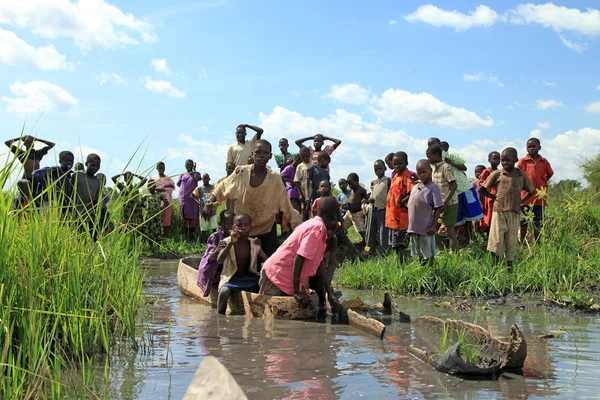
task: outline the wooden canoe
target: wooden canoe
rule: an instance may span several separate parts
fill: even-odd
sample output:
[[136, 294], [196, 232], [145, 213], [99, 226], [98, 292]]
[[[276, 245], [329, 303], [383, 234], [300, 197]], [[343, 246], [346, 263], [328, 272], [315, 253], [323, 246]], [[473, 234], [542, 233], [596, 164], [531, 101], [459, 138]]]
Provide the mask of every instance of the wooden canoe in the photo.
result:
[[[236, 295], [232, 295], [229, 300], [227, 313], [231, 315], [244, 314], [254, 317], [270, 317], [276, 319], [294, 320], [314, 318], [318, 301], [316, 294], [311, 295], [311, 305], [308, 309], [300, 308], [297, 302], [293, 297], [281, 296], [271, 296], [263, 295], [247, 292], [241, 292]], [[217, 303], [218, 290], [216, 286], [211, 290], [210, 296], [205, 297], [200, 289], [197, 285], [197, 276], [198, 272], [196, 268], [200, 262], [200, 258], [196, 257], [188, 257], [180, 260], [178, 270], [178, 284], [181, 292], [186, 295], [215, 307]]]

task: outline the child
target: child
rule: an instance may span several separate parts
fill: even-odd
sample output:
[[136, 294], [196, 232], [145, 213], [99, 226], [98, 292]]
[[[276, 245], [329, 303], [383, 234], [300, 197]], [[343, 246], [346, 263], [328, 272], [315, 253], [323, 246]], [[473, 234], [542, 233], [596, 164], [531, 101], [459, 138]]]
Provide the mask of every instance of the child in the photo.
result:
[[[315, 166], [319, 163], [318, 159], [319, 155], [324, 153], [330, 155], [337, 149], [342, 142], [339, 139], [327, 137], [321, 134], [317, 134], [313, 137], [308, 137], [300, 139], [295, 142], [299, 148], [303, 147], [303, 143], [309, 140], [313, 139], [314, 149], [312, 146], [308, 146], [310, 153], [310, 157], [311, 161]], [[323, 145], [325, 140], [333, 141], [333, 145], [326, 145], [324, 148]], [[329, 165], [326, 170], [329, 174]]]
[[[18, 193], [15, 197], [13, 201], [13, 205], [12, 207], [14, 213], [19, 211], [28, 209], [32, 197], [31, 190], [31, 186], [29, 181], [25, 179], [20, 179], [17, 183]], [[25, 213], [28, 214], [28, 212]]]
[[[516, 149], [508, 147], [502, 152], [501, 159], [503, 169], [492, 172], [486, 180], [480, 187], [479, 192], [482, 196], [491, 197], [494, 201], [492, 218], [488, 242], [487, 250], [493, 253], [492, 266], [496, 265], [500, 256], [505, 255], [507, 271], [511, 271], [516, 251], [521, 209], [520, 205], [528, 200], [535, 193], [535, 189], [526, 173], [515, 167], [518, 158]], [[496, 194], [491, 194], [488, 189], [496, 187]], [[521, 190], [528, 192], [521, 200]]]
[[420, 160], [417, 164], [416, 168], [420, 182], [412, 188], [408, 202], [409, 225], [407, 231], [411, 236], [411, 255], [420, 257], [422, 264], [426, 264], [433, 265], [434, 258], [436, 254], [436, 247], [435, 234], [437, 231], [437, 222], [444, 204], [439, 188], [432, 180], [432, 168], [429, 160]]
[[[207, 220], [200, 216], [200, 220], [201, 240], [204, 243], [217, 227], [218, 227], [216, 215], [213, 215]], [[200, 200], [200, 206], [202, 209], [206, 202], [208, 194], [214, 189], [214, 186], [210, 184], [210, 178], [209, 174], [205, 173], [202, 176], [203, 186], [195, 189], [194, 193], [198, 192], [197, 194]]]
[[[315, 216], [317, 211], [319, 201], [323, 198], [326, 197], [331, 197], [335, 199], [336, 198], [332, 196], [331, 191], [331, 185], [329, 181], [328, 180], [324, 180], [320, 182], [319, 181], [318, 194], [319, 192], [319, 197], [315, 199], [311, 208], [311, 211]], [[339, 208], [339, 204], [338, 202], [338, 206]]]
[[346, 230], [353, 225], [362, 238], [360, 245], [365, 246], [365, 216], [362, 207], [363, 203], [366, 203], [369, 197], [365, 188], [362, 187], [359, 183], [359, 176], [355, 173], [350, 173], [346, 179], [352, 192], [351, 193], [348, 202], [348, 210], [344, 216], [344, 227]]
[[73, 200], [75, 213], [88, 228], [94, 239], [97, 239], [97, 226], [98, 222], [96, 217], [100, 216], [99, 211], [101, 212], [101, 200], [100, 196], [102, 187], [101, 181], [96, 175], [101, 165], [101, 158], [96, 154], [89, 154], [86, 159], [85, 168], [85, 172], [78, 171], [71, 175], [69, 187], [73, 189]]
[[298, 193], [301, 202], [302, 212], [302, 221], [306, 221], [309, 217], [307, 209], [308, 209], [307, 205], [310, 204], [310, 197], [306, 190], [306, 179], [307, 181], [306, 169], [312, 165], [310, 158], [310, 150], [306, 147], [303, 146], [300, 150], [299, 155], [302, 162], [296, 167], [296, 171], [294, 179], [294, 184]]
[[219, 223], [220, 227], [208, 238], [206, 250], [200, 262], [198, 269], [198, 273], [197, 284], [203, 292], [203, 296], [209, 296], [215, 282], [219, 282], [221, 273], [223, 266], [217, 262], [218, 252], [217, 253], [218, 244], [226, 238], [230, 236], [230, 232], [232, 228], [235, 215], [232, 211], [224, 210], [219, 214]]
[[348, 199], [351, 194], [351, 190], [348, 189], [348, 183], [345, 178], [341, 178], [338, 182], [338, 185], [340, 190], [340, 194], [338, 194], [337, 199], [336, 199], [341, 206], [342, 211], [344, 212], [348, 210]]
[[291, 165], [296, 154], [288, 152], [289, 144], [288, 140], [285, 138], [281, 138], [279, 141], [279, 148], [281, 153], [275, 155], [275, 161], [281, 172], [288, 166]]
[[[527, 155], [518, 161], [517, 168], [526, 173], [539, 195], [537, 195], [522, 204], [522, 213], [526, 215], [531, 212], [533, 213], [534, 233], [534, 241], [537, 242], [540, 234], [544, 206], [547, 206], [547, 197], [548, 181], [554, 174], [550, 163], [543, 157], [539, 153], [541, 146], [539, 139], [534, 137], [529, 139], [526, 144], [527, 151]], [[520, 238], [522, 242], [527, 235], [528, 225], [527, 221], [524, 217], [521, 221], [521, 231]], [[526, 194], [523, 191], [522, 195]]]
[[291, 158], [292, 163], [291, 163], [283, 168], [280, 174], [282, 180], [285, 184], [292, 207], [300, 213], [302, 212], [300, 198], [300, 196], [294, 183], [294, 180], [297, 168], [300, 164], [302, 162], [300, 157], [297, 155]]
[[[231, 163], [226, 163], [226, 176], [219, 179], [217, 181], [215, 184], [215, 187], [220, 183], [223, 181], [233, 173], [236, 167], [235, 164]], [[233, 212], [234, 208], [234, 200], [227, 200], [226, 203], [226, 210]]]
[[[481, 202], [482, 210], [484, 217], [478, 221], [478, 229], [480, 233], [485, 233], [489, 231], [490, 226], [493, 213], [493, 199], [490, 197], [479, 196]], [[497, 170], [500, 163], [500, 153], [496, 151], [491, 151], [488, 156], [488, 162], [490, 163], [490, 167], [484, 169], [478, 179], [479, 187], [487, 179], [492, 172]], [[496, 194], [496, 190], [493, 186], [487, 190], [492, 194]]]
[[142, 203], [144, 209], [143, 222], [144, 220], [143, 230], [145, 238], [151, 242], [157, 243], [161, 236], [163, 231], [162, 222], [161, 204], [163, 204], [167, 202], [165, 195], [156, 191], [156, 182], [151, 178], [148, 182], [148, 195], [144, 196]]
[[408, 209], [406, 207], [410, 194], [414, 184], [407, 169], [408, 159], [406, 152], [396, 152], [393, 158], [393, 165], [396, 173], [391, 182], [386, 201], [386, 206], [385, 225], [388, 229], [388, 244], [396, 251], [400, 263], [404, 262], [406, 250], [409, 244], [409, 238], [407, 234], [409, 223]]
[[[67, 198], [64, 186], [69, 179], [72, 173], [71, 168], [73, 167], [74, 159], [73, 153], [69, 151], [63, 151], [59, 153], [59, 165], [57, 166], [40, 168], [33, 171], [32, 176], [35, 190], [34, 195], [36, 197], [40, 196], [47, 188], [51, 187], [52, 191], [50, 192], [52, 204], [63, 207], [67, 207]], [[48, 193], [44, 193], [44, 197], [47, 197]]]
[[458, 197], [456, 193], [457, 185], [451, 166], [442, 160], [442, 149], [440, 145], [434, 144], [427, 149], [426, 154], [427, 158], [431, 164], [433, 174], [432, 179], [438, 186], [442, 195], [444, 203], [443, 211], [441, 217], [442, 221], [446, 228], [447, 235], [450, 240], [450, 251], [454, 252], [458, 250], [458, 243], [455, 229], [454, 227], [456, 223], [458, 215]]
[[310, 203], [314, 202], [318, 196], [318, 187], [320, 182], [324, 180], [330, 181], [330, 176], [328, 172], [328, 167], [331, 160], [329, 154], [322, 151], [318, 158], [318, 164], [308, 167], [306, 171], [307, 179], [306, 183], [307, 187], [306, 192], [310, 194]]
[[[54, 147], [55, 143], [28, 135], [25, 136], [7, 140], [5, 144], [22, 164], [24, 171], [22, 178], [27, 180], [33, 182], [32, 172], [40, 168], [40, 162], [44, 156], [48, 154], [48, 151]], [[45, 144], [43, 148], [39, 149], [35, 149], [35, 143], [37, 142]], [[14, 142], [19, 145], [15, 147]], [[20, 146], [25, 146], [25, 149], [24, 149]]]
[[181, 216], [184, 218], [184, 226], [187, 230], [188, 240], [195, 240], [195, 230], [199, 223], [199, 210], [198, 203], [192, 198], [192, 194], [201, 179], [201, 174], [195, 170], [196, 168], [196, 163], [190, 159], [185, 161], [185, 168], [187, 172], [181, 175], [177, 181], [177, 185], [180, 189], [179, 197], [178, 198]]
[[374, 164], [374, 169], [377, 179], [371, 182], [371, 193], [370, 202], [373, 208], [371, 219], [369, 220], [370, 228], [369, 243], [366, 244], [371, 248], [377, 249], [377, 254], [382, 255], [389, 247], [388, 239], [389, 235], [385, 223], [387, 197], [391, 182], [390, 178], [385, 176], [386, 167], [384, 161], [378, 159]]
[[[140, 196], [140, 189], [146, 184], [147, 179], [140, 175], [133, 174], [132, 172], [126, 171], [126, 172], [113, 176], [112, 179], [115, 185], [120, 191], [119, 199], [120, 198], [124, 200], [122, 212], [122, 220], [125, 224], [130, 226], [130, 230], [137, 231], [143, 220], [143, 214]], [[121, 176], [123, 175], [125, 183], [118, 182]], [[133, 178], [138, 178], [138, 182], [134, 184]]]
[[164, 194], [166, 201], [161, 206], [163, 219], [162, 223], [164, 231], [164, 237], [168, 234], [170, 229], [172, 216], [172, 194], [175, 188], [175, 184], [172, 178], [165, 175], [165, 162], [159, 162], [156, 167], [157, 173], [153, 178], [155, 182], [157, 192]]
[[218, 245], [217, 250], [219, 254], [217, 257], [217, 262], [224, 265], [219, 284], [219, 291], [217, 305], [217, 311], [221, 314], [225, 314], [227, 307], [227, 301], [232, 293], [243, 291], [258, 293], [259, 289], [259, 280], [258, 263], [266, 261], [268, 257], [261, 248], [260, 241], [258, 238], [250, 239], [248, 236], [252, 228], [252, 218], [247, 214], [237, 214], [233, 220], [234, 224], [229, 237], [222, 240]]

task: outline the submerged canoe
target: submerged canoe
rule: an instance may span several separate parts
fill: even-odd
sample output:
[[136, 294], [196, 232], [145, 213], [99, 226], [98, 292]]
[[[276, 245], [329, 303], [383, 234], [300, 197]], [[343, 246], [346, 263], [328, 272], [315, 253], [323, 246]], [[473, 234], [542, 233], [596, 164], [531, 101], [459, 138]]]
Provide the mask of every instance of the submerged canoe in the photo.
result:
[[[277, 319], [293, 320], [314, 318], [318, 301], [316, 294], [311, 295], [311, 304], [309, 308], [301, 308], [293, 297], [281, 296], [271, 296], [263, 295], [247, 292], [242, 292], [230, 297], [228, 305], [227, 313], [231, 315], [244, 314], [254, 317], [270, 317]], [[186, 295], [216, 307], [217, 303], [218, 290], [216, 286], [211, 290], [210, 295], [205, 297], [196, 282], [198, 273], [197, 268], [201, 258], [195, 257], [188, 257], [180, 260], [178, 270], [178, 284], [181, 292]]]

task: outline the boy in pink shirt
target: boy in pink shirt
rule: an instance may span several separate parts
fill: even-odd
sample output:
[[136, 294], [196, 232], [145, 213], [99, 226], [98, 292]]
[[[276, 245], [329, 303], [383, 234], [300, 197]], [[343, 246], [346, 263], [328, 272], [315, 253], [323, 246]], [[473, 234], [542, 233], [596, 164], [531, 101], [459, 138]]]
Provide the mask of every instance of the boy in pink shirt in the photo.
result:
[[334, 269], [329, 270], [323, 259], [325, 252], [335, 249], [335, 238], [332, 246], [327, 247], [328, 230], [336, 229], [338, 208], [336, 199], [325, 197], [319, 202], [316, 217], [303, 223], [296, 228], [289, 237], [279, 248], [263, 265], [260, 278], [260, 289], [259, 293], [267, 295], [284, 296], [294, 296], [301, 306], [305, 307], [309, 305], [309, 298], [307, 294], [308, 279], [317, 274], [320, 281], [325, 289], [317, 291], [321, 308], [325, 305], [325, 290], [332, 308], [337, 302], [330, 284]]

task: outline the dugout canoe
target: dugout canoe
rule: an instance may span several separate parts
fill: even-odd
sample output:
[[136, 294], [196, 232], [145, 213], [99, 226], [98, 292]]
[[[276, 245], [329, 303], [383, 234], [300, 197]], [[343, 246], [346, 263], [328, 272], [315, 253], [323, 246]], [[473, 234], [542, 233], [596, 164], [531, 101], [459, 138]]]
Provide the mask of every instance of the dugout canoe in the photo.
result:
[[[300, 308], [294, 297], [280, 296], [269, 296], [246, 292], [242, 292], [230, 297], [227, 312], [230, 315], [235, 315], [244, 314], [254, 317], [271, 317], [275, 319], [291, 320], [310, 319], [315, 317], [316, 309], [318, 302], [316, 294], [311, 295], [311, 304], [309, 308]], [[200, 257], [188, 257], [180, 260], [178, 270], [178, 284], [181, 292], [188, 296], [210, 305], [216, 308], [217, 302], [217, 291], [216, 287], [212, 289], [210, 295], [205, 297], [196, 282], [198, 274], [197, 267], [200, 261]]]

